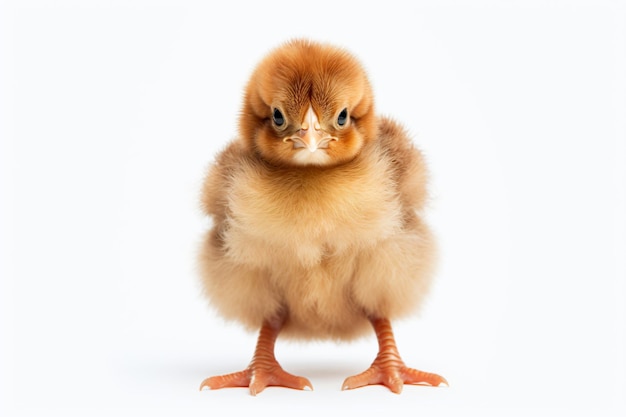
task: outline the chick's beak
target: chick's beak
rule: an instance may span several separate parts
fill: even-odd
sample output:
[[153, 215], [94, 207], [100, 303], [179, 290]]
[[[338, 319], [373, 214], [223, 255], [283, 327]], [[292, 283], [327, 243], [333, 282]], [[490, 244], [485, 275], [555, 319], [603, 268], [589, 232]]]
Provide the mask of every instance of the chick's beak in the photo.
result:
[[301, 128], [299, 132], [300, 140], [294, 143], [294, 147], [298, 148], [300, 144], [307, 148], [312, 153], [317, 150], [322, 141], [321, 128], [319, 121], [312, 107], [310, 106], [301, 125]]
[[323, 149], [328, 148], [329, 141], [337, 140], [337, 138], [329, 135], [322, 129], [317, 116], [311, 105], [309, 108], [301, 124], [301, 128], [295, 135], [288, 137], [283, 140], [285, 142], [292, 141], [294, 149], [307, 148], [312, 154], [319, 149]]

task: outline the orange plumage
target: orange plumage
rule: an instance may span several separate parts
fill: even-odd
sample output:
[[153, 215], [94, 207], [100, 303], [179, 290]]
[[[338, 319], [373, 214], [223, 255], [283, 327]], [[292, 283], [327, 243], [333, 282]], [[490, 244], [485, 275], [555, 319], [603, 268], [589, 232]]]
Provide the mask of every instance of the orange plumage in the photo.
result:
[[420, 216], [425, 201], [427, 176], [423, 158], [398, 124], [375, 115], [373, 97], [369, 81], [359, 62], [346, 51], [325, 44], [296, 40], [275, 49], [256, 68], [246, 88], [238, 138], [219, 154], [206, 179], [202, 197], [203, 209], [214, 221], [201, 250], [201, 273], [206, 294], [224, 317], [237, 320], [250, 329], [261, 329], [256, 355], [246, 371], [206, 379], [200, 387], [249, 386], [254, 395], [268, 385], [281, 385], [301, 389], [311, 384], [308, 380], [285, 373], [273, 356], [273, 344], [278, 334], [300, 338], [350, 340], [374, 329], [380, 341], [380, 352], [369, 370], [345, 381], [344, 388], [381, 383], [399, 393], [403, 383], [439, 384], [446, 381], [439, 376], [405, 368], [394, 345], [387, 345], [391, 331], [389, 321], [416, 310], [431, 281], [434, 252], [433, 237]]

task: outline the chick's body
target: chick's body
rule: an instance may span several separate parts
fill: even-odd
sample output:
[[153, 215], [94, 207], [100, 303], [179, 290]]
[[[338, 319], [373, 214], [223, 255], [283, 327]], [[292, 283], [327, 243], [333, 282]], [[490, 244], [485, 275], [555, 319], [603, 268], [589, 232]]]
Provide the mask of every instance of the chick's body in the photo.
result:
[[[249, 385], [254, 395], [268, 385], [282, 385], [300, 388], [311, 384], [307, 380], [284, 373], [273, 356], [273, 345], [278, 333], [299, 338], [348, 340], [364, 334], [373, 325], [383, 349], [380, 333], [392, 331], [388, 320], [405, 315], [418, 307], [430, 283], [434, 247], [430, 232], [420, 217], [426, 194], [426, 171], [421, 154], [414, 148], [403, 129], [388, 119], [375, 117], [369, 82], [357, 61], [343, 50], [305, 41], [294, 41], [274, 51], [256, 69], [247, 88], [240, 123], [240, 136], [219, 154], [205, 181], [202, 199], [204, 210], [213, 218], [213, 227], [207, 235], [201, 251], [202, 283], [213, 305], [227, 318], [238, 320], [251, 329], [262, 329], [253, 363], [244, 372], [206, 379], [202, 386], [215, 387]], [[281, 372], [282, 377], [266, 377], [254, 361], [271, 349], [272, 355], [266, 359]], [[366, 377], [345, 384], [344, 389], [374, 383], [384, 383], [398, 393], [398, 381], [387, 383]], [[426, 382], [434, 384], [435, 380], [416, 381], [405, 378], [408, 383]]]
[[[351, 339], [369, 329], [368, 316], [395, 318], [415, 309], [429, 283], [433, 247], [430, 234], [415, 212], [423, 202], [425, 172], [420, 154], [410, 145], [402, 131], [388, 120], [380, 120], [379, 141], [370, 143], [352, 162], [331, 169], [321, 168], [298, 169], [275, 167], [256, 157], [239, 141], [232, 144], [220, 155], [206, 184], [204, 199], [208, 212], [216, 217], [216, 225], [208, 237], [204, 252], [205, 284], [212, 301], [226, 317], [237, 319], [254, 329], [261, 327], [263, 320], [286, 310], [287, 318], [282, 331], [288, 335], [319, 338]], [[400, 146], [390, 146], [389, 141], [400, 141]]]

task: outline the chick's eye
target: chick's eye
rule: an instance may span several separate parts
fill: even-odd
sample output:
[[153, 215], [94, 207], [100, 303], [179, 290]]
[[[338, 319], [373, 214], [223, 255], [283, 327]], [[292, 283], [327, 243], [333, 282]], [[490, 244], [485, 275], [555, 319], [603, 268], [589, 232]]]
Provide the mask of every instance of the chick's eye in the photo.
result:
[[273, 120], [277, 127], [278, 126], [283, 126], [285, 122], [285, 119], [282, 113], [278, 109], [274, 109], [273, 114]]
[[348, 116], [348, 113], [347, 108], [344, 108], [339, 114], [337, 119], [337, 123], [339, 126], [343, 126], [346, 124]]

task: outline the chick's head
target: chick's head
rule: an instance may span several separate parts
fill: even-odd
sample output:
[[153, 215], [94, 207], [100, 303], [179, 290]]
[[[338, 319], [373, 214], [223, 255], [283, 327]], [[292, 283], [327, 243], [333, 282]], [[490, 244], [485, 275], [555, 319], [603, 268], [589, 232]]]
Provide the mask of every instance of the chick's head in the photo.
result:
[[252, 75], [245, 92], [243, 109], [240, 118], [240, 134], [263, 159], [275, 165], [295, 167], [317, 166], [326, 167], [338, 165], [351, 161], [368, 141], [375, 140], [376, 126], [371, 86], [363, 69], [357, 59], [345, 51], [329, 45], [300, 40], [294, 40], [276, 49], [263, 59]]

